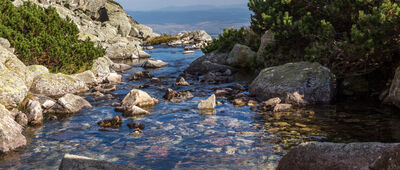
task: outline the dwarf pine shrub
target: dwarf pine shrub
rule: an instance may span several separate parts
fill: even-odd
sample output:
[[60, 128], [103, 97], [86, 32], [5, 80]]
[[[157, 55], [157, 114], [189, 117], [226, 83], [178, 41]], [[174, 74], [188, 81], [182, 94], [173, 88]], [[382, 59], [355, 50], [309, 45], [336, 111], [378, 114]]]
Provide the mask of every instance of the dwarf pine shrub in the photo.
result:
[[15, 7], [10, 0], [0, 0], [0, 36], [9, 40], [11, 44], [16, 50], [16, 54], [21, 61], [28, 65], [35, 64], [45, 65], [53, 72], [74, 73], [86, 70], [91, 68], [93, 60], [104, 55], [106, 50], [96, 45], [88, 39], [84, 41], [77, 40], [79, 31], [76, 25], [69, 18], [63, 19], [59, 16], [55, 8], [50, 7], [45, 9], [37, 5], [30, 2], [25, 2], [21, 7]]

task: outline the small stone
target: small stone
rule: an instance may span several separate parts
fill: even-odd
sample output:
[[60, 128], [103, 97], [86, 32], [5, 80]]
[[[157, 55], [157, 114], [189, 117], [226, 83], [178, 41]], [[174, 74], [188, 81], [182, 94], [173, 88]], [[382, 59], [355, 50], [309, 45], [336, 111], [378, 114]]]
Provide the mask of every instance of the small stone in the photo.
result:
[[22, 112], [18, 113], [15, 117], [15, 121], [20, 125], [23, 127], [26, 127], [28, 124], [28, 117], [23, 113]]
[[50, 115], [48, 118], [48, 120], [53, 121], [58, 119], [58, 117], [54, 115]]
[[111, 119], [109, 119], [98, 122], [98, 125], [102, 127], [108, 127], [117, 128], [121, 127], [122, 123], [122, 119], [121, 116], [116, 116]]
[[104, 97], [104, 94], [100, 93], [102, 92], [97, 91], [95, 93], [94, 91], [91, 95], [98, 97]]
[[190, 85], [183, 77], [179, 77], [176, 81], [175, 85], [178, 86], [189, 86]]
[[48, 109], [55, 105], [57, 103], [52, 100], [46, 100], [44, 103], [43, 101], [42, 108], [47, 109]]
[[258, 104], [258, 102], [254, 100], [249, 100], [247, 104], [247, 105], [252, 107], [253, 106], [257, 106]]
[[149, 50], [153, 50], [155, 48], [152, 46], [147, 46], [146, 49]]
[[30, 125], [34, 126], [42, 124], [43, 120], [43, 111], [40, 102], [32, 100], [29, 100], [26, 107], [27, 109], [27, 115], [26, 115], [28, 119]]
[[145, 71], [143, 72], [137, 72], [133, 75], [132, 79], [135, 80], [140, 80], [146, 78], [150, 78], [153, 76], [149, 73], [151, 72]]
[[142, 66], [144, 68], [158, 68], [163, 67], [168, 65], [169, 64], [160, 60], [153, 60], [149, 59], [143, 63]]
[[133, 106], [131, 107], [124, 112], [123, 115], [126, 117], [130, 117], [134, 116], [139, 115], [149, 114], [149, 112], [137, 106]]
[[295, 123], [296, 126], [304, 128], [308, 126], [305, 125], [300, 123]]
[[287, 127], [291, 125], [286, 122], [274, 122], [273, 125], [276, 126], [283, 127]]
[[216, 89], [215, 95], [218, 96], [226, 96], [230, 93], [226, 90], [224, 89], [218, 89], [217, 91]]
[[156, 82], [157, 83], [162, 81], [158, 78], [154, 77], [151, 79], [151, 82]]
[[272, 98], [266, 101], [265, 101], [262, 103], [264, 110], [272, 110], [272, 107], [273, 109], [276, 105], [281, 103], [281, 99], [278, 97], [274, 98]]
[[111, 106], [120, 106], [121, 104], [122, 103], [114, 102], [109, 105]]
[[292, 105], [290, 104], [278, 104], [274, 107], [273, 111], [275, 112], [286, 111], [291, 109], [292, 107]]
[[246, 102], [241, 98], [237, 98], [239, 99], [234, 99], [233, 102], [234, 105], [237, 106], [245, 106], [246, 104]]
[[236, 153], [237, 149], [238, 148], [234, 148], [230, 146], [227, 146], [226, 148], [226, 152], [225, 153], [229, 155], [234, 155]]

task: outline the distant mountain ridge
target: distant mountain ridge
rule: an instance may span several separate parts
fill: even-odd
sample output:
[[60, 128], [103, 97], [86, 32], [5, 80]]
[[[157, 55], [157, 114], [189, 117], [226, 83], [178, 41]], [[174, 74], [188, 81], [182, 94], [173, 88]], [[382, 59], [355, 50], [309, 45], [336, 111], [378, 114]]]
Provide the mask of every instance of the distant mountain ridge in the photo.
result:
[[205, 30], [211, 34], [217, 34], [223, 31], [224, 28], [236, 27], [249, 26], [250, 20], [249, 20], [251, 13], [246, 5], [231, 5], [222, 7], [216, 6], [201, 5], [199, 6], [173, 7], [163, 8], [155, 10], [149, 11], [126, 11], [136, 20], [142, 24], [148, 25], [153, 28], [154, 32], [161, 33], [175, 34], [179, 32], [185, 31], [189, 31], [201, 29]]

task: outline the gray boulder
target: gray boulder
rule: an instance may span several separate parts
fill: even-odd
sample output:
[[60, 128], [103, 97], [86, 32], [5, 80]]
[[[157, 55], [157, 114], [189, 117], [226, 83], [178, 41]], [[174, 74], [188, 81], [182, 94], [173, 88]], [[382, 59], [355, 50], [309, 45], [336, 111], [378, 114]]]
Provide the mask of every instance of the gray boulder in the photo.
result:
[[286, 99], [285, 103], [300, 105], [307, 103], [330, 103], [334, 96], [335, 84], [335, 78], [328, 68], [324, 67], [317, 63], [303, 62], [296, 63], [290, 63], [279, 66], [267, 68], [261, 71], [249, 87], [250, 93], [261, 100], [266, 100], [271, 98], [278, 97], [282, 99]]
[[128, 110], [133, 106], [138, 106], [140, 107], [145, 106], [150, 106], [154, 105], [158, 103], [158, 100], [154, 98], [153, 98], [148, 94], [145, 92], [141, 90], [135, 89], [133, 89], [125, 97], [122, 102], [122, 107], [126, 109], [124, 110]]
[[10, 116], [11, 114], [1, 103], [0, 105], [0, 153], [5, 153], [20, 147], [25, 146], [27, 142], [25, 137], [22, 135], [23, 127], [13, 120], [14, 119]]
[[160, 60], [152, 60], [150, 59], [146, 61], [142, 64], [143, 69], [144, 68], [160, 68], [168, 65], [169, 64]]
[[110, 163], [106, 161], [97, 160], [95, 159], [82, 156], [79, 156], [75, 155], [65, 154], [63, 158], [59, 167], [59, 170], [132, 170], [137, 168], [133, 167], [132, 167], [114, 164]]
[[15, 107], [22, 102], [26, 95], [27, 95], [28, 89], [24, 81], [20, 78], [13, 72], [11, 71], [7, 68], [0, 62], [0, 104], [1, 104], [7, 107]]
[[88, 70], [87, 71], [80, 73], [79, 73], [72, 75], [71, 76], [83, 82], [88, 85], [92, 85], [97, 83], [96, 77], [92, 71]]
[[239, 44], [235, 44], [234, 48], [233, 48], [229, 54], [229, 56], [227, 59], [227, 64], [231, 66], [238, 67], [243, 67], [248, 61], [252, 60], [252, 58], [256, 56], [256, 53], [250, 49], [250, 47], [243, 45]]
[[228, 54], [222, 53], [212, 52], [201, 57], [192, 62], [185, 70], [184, 72], [188, 74], [195, 75], [204, 75], [210, 72], [219, 72], [223, 73], [227, 71], [228, 69], [232, 71], [236, 71], [236, 69], [230, 66], [226, 66], [226, 61], [228, 57]]
[[91, 71], [93, 72], [95, 76], [100, 78], [101, 79], [105, 79], [110, 73], [111, 72], [110, 67], [113, 63], [106, 57], [101, 57], [94, 60]]
[[57, 102], [60, 105], [56, 105], [51, 108], [49, 112], [61, 113], [66, 114], [76, 113], [80, 111], [85, 108], [92, 108], [92, 105], [87, 101], [83, 98], [79, 96], [71, 94], [67, 94], [60, 98], [59, 98]]
[[314, 142], [302, 144], [293, 149], [288, 153], [279, 161], [278, 170], [293, 170], [316, 169], [354, 169], [367, 170], [374, 166], [374, 162], [381, 158], [389, 150], [399, 146], [399, 144], [373, 143], [351, 143], [347, 144], [337, 143], [327, 143]]
[[72, 93], [74, 94], [88, 91], [88, 88], [84, 82], [79, 80], [78, 79], [71, 76], [59, 73], [57, 74], [43, 74], [35, 78], [35, 79], [31, 87], [30, 91], [35, 94], [42, 94], [51, 97], [60, 97], [68, 93]]

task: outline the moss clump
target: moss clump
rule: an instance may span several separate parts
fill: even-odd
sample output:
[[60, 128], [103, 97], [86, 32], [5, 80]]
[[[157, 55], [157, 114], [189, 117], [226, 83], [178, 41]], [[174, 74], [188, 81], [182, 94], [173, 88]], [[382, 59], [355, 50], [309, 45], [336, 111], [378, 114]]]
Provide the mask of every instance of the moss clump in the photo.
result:
[[177, 40], [179, 39], [175, 36], [167, 35], [168, 34], [163, 34], [159, 36], [146, 41], [145, 43], [151, 45], [157, 45], [165, 43], [169, 43], [171, 41]]
[[65, 20], [59, 16], [55, 8], [50, 7], [46, 9], [29, 2], [25, 2], [21, 7], [15, 7], [10, 0], [0, 0], [0, 36], [9, 40], [11, 44], [16, 50], [16, 54], [20, 60], [29, 65], [45, 65], [53, 72], [74, 73], [89, 69], [91, 68], [94, 59], [105, 55], [105, 50], [98, 46], [96, 48], [94, 43], [87, 39], [83, 41], [78, 40], [79, 31], [76, 25], [68, 18]]

